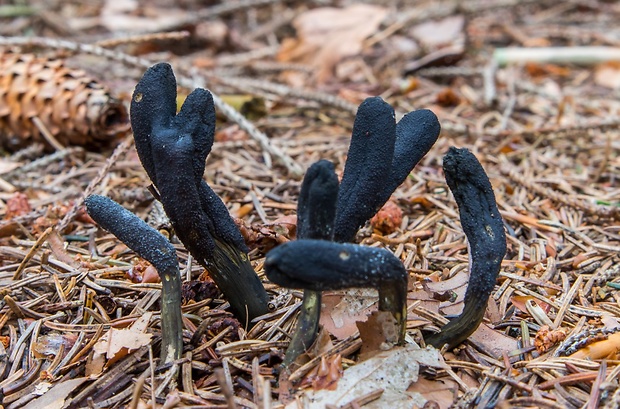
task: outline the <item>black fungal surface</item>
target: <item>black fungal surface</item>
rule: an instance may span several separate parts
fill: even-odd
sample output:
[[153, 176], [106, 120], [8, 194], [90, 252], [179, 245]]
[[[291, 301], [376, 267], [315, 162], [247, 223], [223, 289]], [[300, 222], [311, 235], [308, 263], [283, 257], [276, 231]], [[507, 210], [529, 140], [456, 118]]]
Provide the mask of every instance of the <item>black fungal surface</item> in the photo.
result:
[[403, 182], [415, 166], [430, 149], [436, 141], [440, 132], [440, 126], [435, 114], [428, 110], [420, 110], [408, 113], [396, 124], [394, 118], [394, 112], [391, 106], [378, 97], [365, 99], [358, 109], [339, 193], [336, 218], [334, 239], [338, 242], [350, 242], [354, 240], [358, 229], [384, 205], [398, 186]]
[[91, 195], [85, 201], [89, 215], [104, 229], [112, 233], [141, 257], [147, 260], [159, 269], [167, 270], [179, 267], [175, 249], [166, 238], [135, 215], [107, 197], [96, 195]]
[[365, 100], [360, 106], [356, 116], [350, 145], [338, 197], [338, 208], [335, 225], [335, 240], [339, 242], [348, 242], [353, 240], [358, 229], [377, 212], [381, 199], [381, 193], [390, 174], [393, 156], [396, 131], [396, 126], [393, 108], [379, 97], [373, 97]]
[[206, 159], [213, 145], [215, 126], [215, 109], [212, 96], [207, 90], [196, 89], [186, 99], [180, 111], [176, 115], [176, 80], [169, 64], [161, 63], [148, 69], [134, 91], [131, 106], [131, 117], [137, 150], [142, 163], [158, 192], [163, 206], [179, 238], [199, 263], [206, 267], [216, 283], [229, 302], [234, 313], [244, 323], [267, 312], [268, 296], [247, 258], [247, 248], [242, 236], [224, 204], [203, 179]]
[[497, 207], [491, 184], [483, 168], [474, 155], [466, 149], [451, 148], [444, 158], [444, 171], [447, 183], [455, 198], [459, 209], [461, 224], [469, 242], [470, 256], [470, 277], [464, 301], [464, 308], [462, 314], [448, 323], [440, 332], [427, 337], [427, 343], [440, 347], [447, 343], [450, 348], [456, 346], [474, 332], [483, 319], [489, 297], [494, 287], [506, 249], [506, 239], [502, 219]]
[[265, 262], [265, 272], [271, 281], [283, 287], [305, 289], [316, 291], [335, 290], [358, 287], [377, 287], [388, 282], [399, 282], [406, 292], [407, 274], [401, 261], [390, 252], [384, 249], [368, 247], [346, 243], [337, 243], [320, 240], [306, 240], [302, 239], [285, 243], [272, 250], [267, 254]]
[[441, 128], [438, 120], [435, 114], [429, 110], [423, 109], [408, 113], [396, 124], [396, 137], [391, 172], [388, 181], [385, 185], [381, 199], [381, 206], [387, 201], [396, 188], [402, 184], [413, 169], [417, 164], [428, 152], [437, 140]]
[[338, 179], [334, 171], [334, 167], [332, 163], [324, 159], [313, 164], [306, 173], [300, 191], [300, 196], [298, 200], [297, 221], [297, 237], [301, 239], [317, 239], [330, 240], [333, 238], [334, 224], [334, 220], [336, 212], [336, 203], [339, 186]]

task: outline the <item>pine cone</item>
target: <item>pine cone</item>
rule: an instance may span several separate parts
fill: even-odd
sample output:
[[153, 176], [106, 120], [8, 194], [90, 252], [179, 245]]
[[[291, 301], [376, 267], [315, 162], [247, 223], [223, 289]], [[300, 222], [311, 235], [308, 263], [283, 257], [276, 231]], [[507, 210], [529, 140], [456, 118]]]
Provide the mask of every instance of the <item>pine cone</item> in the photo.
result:
[[37, 116], [45, 128], [63, 145], [78, 145], [90, 149], [97, 150], [111, 145], [118, 136], [129, 129], [127, 110], [121, 102], [113, 98], [105, 87], [87, 75], [84, 71], [72, 69], [65, 66], [63, 61], [40, 58], [30, 54], [19, 54], [0, 51], [0, 144], [6, 149], [12, 151], [22, 148], [35, 141], [44, 142], [45, 140], [33, 119]]

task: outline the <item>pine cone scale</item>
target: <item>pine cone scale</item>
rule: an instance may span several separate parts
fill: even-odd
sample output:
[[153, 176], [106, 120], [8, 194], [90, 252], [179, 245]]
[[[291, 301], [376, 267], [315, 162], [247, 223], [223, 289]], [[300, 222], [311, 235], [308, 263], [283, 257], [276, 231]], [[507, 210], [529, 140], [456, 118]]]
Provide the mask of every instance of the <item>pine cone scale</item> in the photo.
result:
[[63, 145], [79, 145], [91, 149], [100, 149], [114, 144], [118, 137], [129, 130], [128, 117], [126, 107], [111, 95], [108, 89], [82, 71], [66, 67], [63, 61], [41, 58], [28, 54], [19, 54], [0, 51], [0, 143], [5, 149], [13, 151], [24, 147], [33, 142], [46, 142], [38, 126], [32, 120], [37, 117], [45, 128]]

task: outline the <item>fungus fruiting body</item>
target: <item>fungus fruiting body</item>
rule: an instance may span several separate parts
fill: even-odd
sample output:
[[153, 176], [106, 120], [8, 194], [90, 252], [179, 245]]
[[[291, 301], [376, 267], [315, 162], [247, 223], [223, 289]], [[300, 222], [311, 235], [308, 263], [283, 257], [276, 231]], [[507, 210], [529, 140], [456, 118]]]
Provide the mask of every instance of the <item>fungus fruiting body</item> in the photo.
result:
[[206, 158], [213, 144], [215, 124], [215, 112], [212, 96], [207, 90], [195, 89], [186, 99], [180, 111], [176, 115], [176, 80], [169, 64], [161, 63], [148, 69], [134, 91], [131, 104], [131, 119], [138, 155], [149, 177], [156, 188], [163, 206], [179, 238], [190, 252], [209, 272], [231, 306], [234, 313], [244, 324], [268, 311], [268, 296], [247, 258], [247, 248], [226, 207], [203, 179]]
[[392, 107], [379, 97], [373, 97], [365, 100], [359, 107], [353, 129], [352, 136], [339, 192], [334, 238], [338, 242], [353, 242], [358, 229], [377, 212], [387, 201], [395, 190], [407, 177], [419, 161], [430, 149], [436, 141], [440, 132], [440, 126], [435, 114], [428, 110], [411, 111], [396, 124]]
[[355, 119], [350, 144], [338, 196], [338, 210], [335, 223], [335, 240], [341, 242], [352, 241], [359, 228], [374, 215], [380, 206], [380, 195], [390, 174], [396, 133], [396, 125], [393, 108], [379, 97], [367, 98], [360, 106]]
[[271, 281], [284, 287], [320, 291], [367, 287], [379, 289], [379, 310], [391, 312], [400, 326], [399, 343], [403, 342], [405, 333], [406, 303], [407, 283], [408, 275], [401, 261], [387, 250], [347, 243], [337, 243], [321, 240], [303, 239], [289, 242], [275, 248], [267, 254], [265, 262], [265, 271]]
[[183, 326], [181, 308], [181, 280], [176, 252], [173, 246], [166, 238], [135, 215], [110, 199], [102, 196], [91, 195], [85, 201], [89, 215], [103, 228], [113, 234], [141, 257], [152, 263], [160, 276], [162, 284], [161, 314], [162, 342], [162, 362], [180, 359], [183, 347], [182, 332]]
[[506, 239], [502, 219], [497, 206], [490, 181], [481, 165], [473, 154], [466, 149], [451, 148], [444, 158], [444, 171], [447, 183], [457, 203], [462, 227], [469, 243], [470, 263], [470, 276], [467, 290], [465, 295], [463, 312], [443, 327], [440, 332], [427, 337], [426, 342], [439, 348], [446, 344], [451, 348], [457, 345], [469, 337], [482, 321], [488, 300], [496, 281], [506, 249]]
[[[404, 312], [404, 297], [400, 291], [406, 291], [407, 276], [400, 260], [400, 269], [382, 259], [386, 254], [375, 254], [358, 246], [347, 247], [347, 254], [354, 254], [352, 260], [333, 249], [340, 249], [339, 244], [329, 242], [353, 242], [359, 228], [376, 213], [436, 141], [440, 128], [437, 118], [431, 111], [423, 110], [408, 113], [397, 125], [393, 108], [379, 97], [365, 99], [360, 106], [356, 115], [342, 180], [339, 187], [331, 166], [321, 161], [310, 167], [302, 185], [298, 206], [298, 240], [294, 246], [287, 245], [282, 247], [306, 258], [296, 260], [304, 266], [305, 272], [298, 271], [288, 264], [284, 270], [289, 274], [287, 280], [277, 274], [281, 262], [296, 261], [274, 250], [267, 255], [266, 274], [275, 282], [284, 286], [305, 289], [298, 323], [283, 363], [287, 368], [301, 352], [311, 345], [317, 332], [320, 311], [321, 291], [328, 289], [344, 289], [354, 287], [378, 287], [380, 294], [380, 309], [392, 311], [400, 329], [399, 342], [403, 342], [406, 316]], [[318, 273], [315, 283], [304, 283], [301, 277], [315, 267]], [[387, 278], [391, 273], [402, 274], [396, 282]], [[399, 280], [401, 287], [398, 292], [392, 285]], [[339, 269], [339, 273], [329, 271], [330, 267]], [[373, 262], [366, 258], [377, 256]], [[320, 239], [318, 242], [305, 239]], [[309, 255], [316, 249], [318, 253]], [[367, 274], [371, 269], [374, 274]]]
[[[321, 160], [312, 165], [306, 173], [301, 187], [298, 201], [297, 222], [297, 238], [302, 239], [314, 239], [331, 241], [333, 237], [336, 203], [339, 186], [332, 162]], [[315, 341], [318, 330], [322, 297], [320, 291], [305, 289], [303, 295], [297, 326], [293, 334], [282, 365], [286, 368]]]

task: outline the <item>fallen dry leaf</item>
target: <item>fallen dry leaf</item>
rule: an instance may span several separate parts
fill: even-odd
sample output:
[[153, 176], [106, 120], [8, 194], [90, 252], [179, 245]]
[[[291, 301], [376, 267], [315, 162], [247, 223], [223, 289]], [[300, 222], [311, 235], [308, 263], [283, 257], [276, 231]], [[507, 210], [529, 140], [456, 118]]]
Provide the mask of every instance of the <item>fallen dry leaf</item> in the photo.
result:
[[39, 337], [33, 346], [34, 356], [39, 359], [46, 358], [51, 356], [55, 357], [59, 353], [62, 347], [64, 352], [62, 356], [65, 356], [73, 346], [77, 339], [77, 335], [73, 333], [68, 333], [62, 334], [53, 332]]
[[[417, 405], [422, 408], [426, 401], [420, 394], [406, 391], [410, 385], [418, 380], [418, 371], [420, 365], [436, 368], [448, 368], [438, 350], [433, 348], [421, 349], [417, 346], [396, 347], [388, 351], [384, 351], [365, 361], [357, 364], [345, 370], [343, 376], [339, 381], [336, 390], [330, 391], [326, 390], [314, 391], [310, 390], [301, 392], [298, 396], [302, 401], [308, 402], [307, 409], [324, 408], [326, 404], [341, 406], [348, 403], [358, 397], [382, 389], [383, 393], [380, 398], [364, 406], [365, 409], [375, 409], [388, 407], [392, 409], [409, 409]], [[285, 407], [291, 409], [297, 408], [297, 402], [293, 401]]]
[[6, 208], [5, 219], [8, 220], [31, 212], [32, 208], [29, 202], [28, 196], [21, 192], [16, 192], [6, 201]]
[[419, 41], [426, 47], [438, 47], [448, 45], [460, 38], [464, 37], [464, 32], [465, 20], [463, 15], [456, 15], [440, 20], [435, 20], [424, 22], [413, 27], [410, 31], [411, 35]]
[[482, 323], [474, 333], [469, 337], [469, 341], [473, 343], [483, 350], [488, 351], [495, 358], [500, 359], [504, 353], [508, 353], [517, 349], [518, 347], [518, 343], [516, 339], [504, 334], [504, 333], [493, 329], [485, 323]]
[[38, 385], [39, 387], [32, 392], [35, 395], [40, 395], [40, 397], [33, 400], [23, 407], [23, 409], [60, 409], [64, 407], [65, 401], [70, 395], [72, 391], [89, 379], [83, 376], [82, 378], [68, 379], [61, 381], [50, 388], [51, 384], [44, 382]]
[[104, 366], [109, 366], [126, 356], [130, 352], [150, 343], [152, 335], [145, 332], [154, 313], [148, 312], [143, 315], [134, 322], [129, 328], [121, 329], [112, 328], [107, 332], [97, 341], [93, 347], [94, 352], [87, 366], [86, 374], [90, 376], [99, 374], [103, 370]]
[[620, 332], [608, 335], [607, 339], [595, 342], [581, 349], [570, 355], [570, 358], [595, 360], [600, 359], [608, 359], [615, 360], [620, 359]]
[[444, 378], [436, 380], [432, 379], [427, 379], [420, 377], [417, 381], [410, 386], [407, 391], [418, 393], [424, 397], [427, 401], [433, 402], [438, 406], [429, 406], [442, 409], [446, 409], [450, 408], [459, 389], [459, 385], [453, 380], [449, 378]]
[[535, 302], [545, 313], [549, 313], [551, 309], [550, 305], [532, 296], [513, 296], [509, 299], [513, 305], [524, 314], [530, 315], [527, 309], [526, 304], [528, 301]]
[[616, 61], [608, 62], [597, 66], [594, 75], [594, 82], [598, 85], [602, 86], [606, 88], [615, 89], [620, 89], [620, 62]]
[[357, 326], [359, 330], [362, 341], [362, 345], [360, 353], [360, 360], [364, 360], [377, 352], [392, 348], [398, 342], [399, 334], [399, 327], [397, 322], [391, 312], [387, 311], [373, 311], [365, 322], [357, 322]]
[[313, 391], [326, 389], [329, 390], [335, 390], [337, 386], [337, 382], [342, 376], [343, 371], [342, 366], [342, 356], [339, 354], [328, 358], [325, 356], [321, 357], [321, 361], [319, 365], [315, 366], [302, 380], [299, 386], [301, 388], [312, 387]]
[[7, 173], [17, 168], [22, 167], [23, 163], [13, 161], [6, 158], [0, 158], [0, 175]]
[[391, 234], [399, 228], [402, 222], [403, 212], [401, 208], [396, 203], [390, 200], [370, 219], [370, 223], [374, 230], [386, 235]]
[[78, 28], [90, 25], [99, 24], [106, 28], [112, 32], [126, 32], [130, 33], [143, 32], [155, 32], [165, 30], [166, 28], [187, 17], [187, 13], [181, 9], [169, 7], [164, 8], [151, 6], [141, 6], [138, 1], [128, 0], [109, 0], [104, 2], [100, 16], [96, 18], [79, 18], [73, 19], [73, 27]]
[[378, 6], [363, 4], [355, 4], [342, 9], [329, 7], [317, 8], [301, 14], [293, 21], [293, 25], [297, 31], [297, 39], [284, 39], [277, 59], [282, 62], [293, 62], [311, 65], [316, 69], [316, 79], [318, 83], [324, 83], [332, 76], [336, 65], [344, 58], [357, 55], [362, 51], [363, 41], [375, 32], [387, 14], [387, 9]]
[[[469, 278], [468, 270], [464, 269], [447, 280], [437, 282], [429, 281], [424, 281], [423, 285], [425, 289], [430, 295], [431, 299], [435, 299], [440, 301], [439, 309], [443, 315], [457, 315], [462, 313], [464, 296], [466, 291]], [[445, 297], [446, 293], [452, 294], [450, 298]]]
[[320, 321], [323, 328], [338, 339], [343, 339], [352, 335], [358, 331], [357, 322], [361, 322], [366, 321], [369, 314], [377, 309], [378, 295], [376, 289], [353, 289], [343, 292], [337, 292], [325, 293], [323, 296]]
[[[315, 357], [325, 353], [333, 348], [331, 338], [327, 331], [321, 328], [315, 341], [307, 351], [299, 355], [290, 367], [280, 373], [278, 393], [279, 395], [279, 400], [285, 405], [294, 399], [293, 394], [297, 387], [288, 379], [291, 373], [305, 364]], [[310, 372], [313, 373], [314, 370]]]

